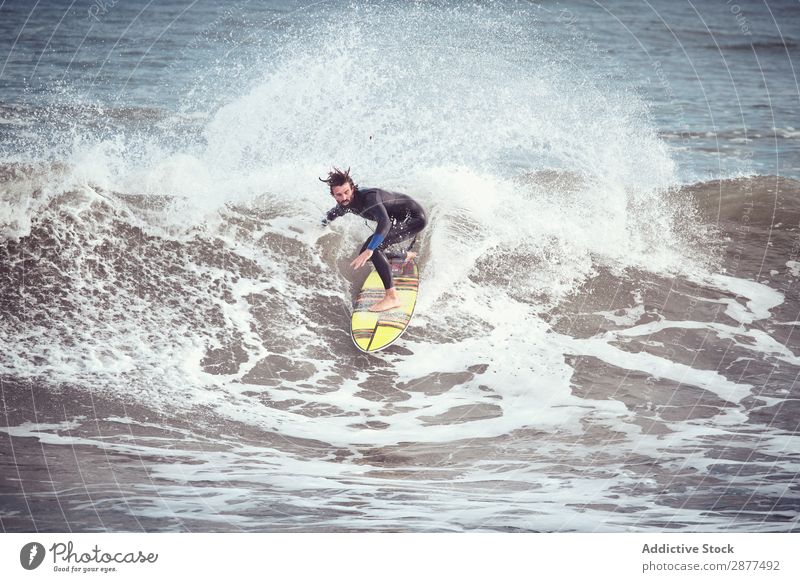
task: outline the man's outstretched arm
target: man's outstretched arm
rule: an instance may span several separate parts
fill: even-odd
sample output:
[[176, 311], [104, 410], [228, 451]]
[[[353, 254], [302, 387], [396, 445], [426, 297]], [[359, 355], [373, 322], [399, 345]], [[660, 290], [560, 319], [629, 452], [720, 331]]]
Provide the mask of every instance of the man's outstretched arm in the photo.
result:
[[323, 219], [321, 220], [322, 226], [326, 226], [338, 217], [343, 216], [347, 211], [347, 209], [337, 204], [337, 206], [328, 211]]
[[365, 249], [351, 263], [351, 267], [357, 269], [363, 266], [372, 256], [374, 252], [384, 240], [390, 229], [392, 224], [387, 211], [380, 194], [376, 193], [373, 199], [369, 201], [369, 211], [371, 216], [378, 222], [375, 231], [368, 241]]
[[387, 210], [379, 193], [376, 193], [373, 199], [369, 201], [369, 209], [371, 214], [377, 222], [376, 228], [367, 246], [367, 250], [373, 251], [382, 243], [389, 232], [392, 224], [388, 214]]

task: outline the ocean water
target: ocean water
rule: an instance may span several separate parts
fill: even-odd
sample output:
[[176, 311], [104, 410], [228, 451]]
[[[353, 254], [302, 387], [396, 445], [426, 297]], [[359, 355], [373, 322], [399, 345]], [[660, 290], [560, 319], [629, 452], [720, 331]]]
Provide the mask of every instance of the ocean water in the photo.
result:
[[[3, 531], [798, 531], [800, 510], [800, 339], [793, 334], [800, 321], [800, 92], [794, 60], [800, 40], [800, 9], [795, 1], [643, 2], [255, 2], [93, 0], [0, 3], [0, 525]], [[347, 267], [371, 228], [351, 215], [324, 229], [318, 221], [334, 203], [318, 179], [334, 165], [352, 167], [357, 183], [410, 193], [429, 211], [430, 223], [420, 240], [421, 294], [412, 325], [399, 342], [375, 356], [359, 353], [349, 338], [349, 307], [364, 275]]]

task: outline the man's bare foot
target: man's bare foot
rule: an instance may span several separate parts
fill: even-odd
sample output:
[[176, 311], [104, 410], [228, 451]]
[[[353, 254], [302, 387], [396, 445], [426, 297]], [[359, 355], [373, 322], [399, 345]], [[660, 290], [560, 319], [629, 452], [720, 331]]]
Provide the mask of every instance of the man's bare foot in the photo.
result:
[[404, 262], [406, 263], [416, 258], [418, 255], [416, 252], [408, 251], [405, 258]]
[[374, 305], [369, 308], [369, 311], [376, 312], [388, 311], [402, 305], [402, 303], [397, 295], [396, 291], [393, 288], [386, 291], [384, 298]]
[[369, 308], [369, 311], [374, 312], [381, 312], [390, 310], [398, 307], [402, 305], [400, 299], [392, 300], [385, 298]]

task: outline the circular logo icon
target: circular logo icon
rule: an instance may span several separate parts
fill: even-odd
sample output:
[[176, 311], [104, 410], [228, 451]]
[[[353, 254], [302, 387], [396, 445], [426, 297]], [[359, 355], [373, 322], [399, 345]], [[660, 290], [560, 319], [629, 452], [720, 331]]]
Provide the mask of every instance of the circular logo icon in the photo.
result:
[[40, 566], [45, 557], [45, 547], [41, 544], [36, 542], [32, 542], [24, 545], [20, 552], [20, 562], [23, 568], [27, 570], [33, 570]]

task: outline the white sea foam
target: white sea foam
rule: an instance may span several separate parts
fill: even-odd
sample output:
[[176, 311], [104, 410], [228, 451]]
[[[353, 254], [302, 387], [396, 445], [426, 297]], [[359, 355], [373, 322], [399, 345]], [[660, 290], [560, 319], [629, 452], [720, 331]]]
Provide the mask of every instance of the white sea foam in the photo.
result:
[[[158, 504], [136, 502], [135, 515], [157, 517], [166, 513], [248, 527], [267, 503], [292, 491], [296, 511], [321, 505], [343, 511], [330, 524], [358, 528], [359, 517], [345, 512], [355, 501], [371, 509], [372, 527], [396, 527], [411, 518], [420, 528], [487, 529], [502, 527], [622, 531], [646, 523], [678, 522], [689, 528], [731, 525], [731, 517], [662, 504], [658, 496], [672, 485], [673, 474], [707, 473], [723, 449], [754, 429], [771, 455], [797, 451], [797, 442], [752, 414], [782, 401], [774, 394], [750, 398], [762, 385], [644, 351], [628, 351], [622, 345], [667, 330], [705, 331], [710, 339], [730, 340], [738, 356], [734, 361], [800, 363], [791, 348], [755, 325], [769, 320], [787, 297], [765, 284], [708, 272], [697, 250], [691, 209], [666, 193], [679, 182], [674, 161], [649, 119], [645, 102], [570, 59], [516, 15], [477, 19], [474, 8], [444, 12], [423, 4], [357, 11], [340, 35], [320, 25], [263, 61], [248, 89], [206, 118], [199, 142], [178, 146], [163, 137], [78, 136], [65, 167], [47, 180], [38, 198], [15, 197], [0, 217], [5, 232], [24, 237], [37, 225], [45, 229], [36, 267], [52, 278], [46, 297], [19, 303], [29, 309], [16, 325], [0, 327], [2, 375], [68, 385], [117, 401], [132, 401], [174, 418], [205, 414], [197, 433], [216, 423], [278, 434], [286, 440], [307, 439], [326, 451], [342, 449], [352, 457], [322, 459], [217, 437], [207, 452], [123, 436], [107, 439], [68, 436], [59, 426], [25, 424], [2, 429], [16, 438], [35, 436], [48, 445], [86, 445], [111, 453], [145, 455], [151, 474], [170, 482]], [[345, 266], [369, 231], [361, 220], [345, 216], [323, 231], [317, 220], [334, 204], [318, 178], [333, 165], [352, 166], [358, 183], [410, 193], [428, 209], [430, 225], [420, 238], [421, 295], [412, 327], [395, 350], [369, 357], [355, 353], [347, 335], [351, 285], [358, 282]], [[699, 286], [737, 325], [664, 317], [644, 323], [647, 277], [683, 277]], [[589, 334], [555, 329], [558, 311], [601, 272], [634, 289], [622, 309], [610, 294], [589, 314], [620, 329]], [[646, 386], [617, 393], [628, 375], [712, 395], [726, 404], [705, 405], [701, 415], [670, 416], [671, 396], [659, 404]], [[606, 364], [620, 377], [578, 379], [574, 357]], [[163, 429], [131, 417], [105, 419], [128, 429]], [[369, 460], [383, 447], [408, 455], [405, 462]], [[205, 499], [190, 498], [198, 483], [214, 484]], [[602, 522], [585, 514], [588, 502], [601, 506]], [[256, 501], [244, 483], [255, 484], [269, 491]], [[787, 472], [798, 469], [795, 459], [783, 459]], [[612, 386], [591, 394], [594, 380]], [[403, 497], [424, 496], [418, 508]], [[398, 21], [407, 38], [397, 41]]]

